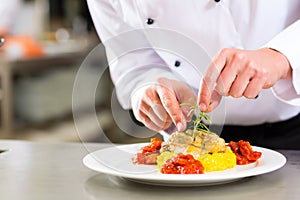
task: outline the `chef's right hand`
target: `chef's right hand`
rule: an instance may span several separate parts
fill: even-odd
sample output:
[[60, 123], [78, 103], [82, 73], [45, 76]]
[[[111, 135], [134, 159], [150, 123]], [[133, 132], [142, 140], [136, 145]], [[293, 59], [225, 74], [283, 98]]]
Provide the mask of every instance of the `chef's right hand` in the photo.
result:
[[176, 80], [173, 80], [165, 78], [159, 78], [157, 84], [151, 86], [146, 89], [138, 107], [138, 111], [136, 112], [138, 116], [137, 118], [147, 127], [155, 131], [161, 131], [167, 129], [173, 123], [177, 127], [178, 131], [184, 131], [186, 128], [186, 123], [192, 119], [192, 114], [190, 114], [190, 106], [181, 106], [180, 103], [190, 103], [194, 105], [196, 102], [196, 97], [192, 90], [188, 88], [185, 84]]

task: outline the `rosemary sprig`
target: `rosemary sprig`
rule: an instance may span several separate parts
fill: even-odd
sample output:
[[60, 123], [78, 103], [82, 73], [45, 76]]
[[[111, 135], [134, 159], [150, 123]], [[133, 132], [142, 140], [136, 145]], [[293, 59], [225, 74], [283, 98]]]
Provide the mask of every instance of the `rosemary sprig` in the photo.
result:
[[189, 106], [190, 108], [190, 110], [188, 114], [189, 116], [193, 114], [195, 115], [195, 119], [193, 121], [193, 137], [194, 139], [198, 131], [202, 131], [209, 134], [215, 134], [214, 132], [210, 131], [206, 124], [203, 122], [204, 120], [210, 123], [212, 122], [210, 116], [204, 112], [199, 109], [197, 103], [194, 104], [190, 103], [181, 103], [180, 106]]

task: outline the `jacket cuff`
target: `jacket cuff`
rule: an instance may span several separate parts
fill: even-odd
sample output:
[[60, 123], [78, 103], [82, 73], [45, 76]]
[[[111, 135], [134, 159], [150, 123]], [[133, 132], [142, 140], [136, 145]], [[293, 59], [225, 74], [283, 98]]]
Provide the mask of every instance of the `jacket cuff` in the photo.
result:
[[262, 47], [271, 48], [283, 54], [288, 60], [292, 69], [292, 81], [284, 80], [280, 80], [273, 86], [272, 90], [275, 96], [279, 99], [289, 104], [293, 104], [300, 105], [300, 58], [299, 54], [300, 50], [300, 43], [298, 42], [298, 38], [300, 34], [300, 19], [284, 30]]

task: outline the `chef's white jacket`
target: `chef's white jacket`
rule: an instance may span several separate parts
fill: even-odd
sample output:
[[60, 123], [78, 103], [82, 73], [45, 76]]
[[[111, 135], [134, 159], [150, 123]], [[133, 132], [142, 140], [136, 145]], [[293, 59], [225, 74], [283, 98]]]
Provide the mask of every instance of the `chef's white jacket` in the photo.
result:
[[17, 13], [21, 4], [21, 0], [6, 0], [4, 3], [2, 0], [0, 7], [0, 29], [11, 30], [16, 22], [16, 17], [18, 13]]
[[276, 49], [287, 57], [293, 70], [293, 81], [284, 80], [278, 81], [272, 88], [263, 90], [257, 99], [224, 97], [220, 106], [211, 113], [213, 122], [217, 124], [228, 124], [249, 125], [286, 120], [298, 114], [300, 109], [300, 0], [245, 0], [241, 1], [235, 0], [143, 0], [88, 0], [89, 8], [96, 28], [101, 40], [106, 47], [112, 79], [116, 85], [117, 95], [122, 106], [126, 109], [132, 108], [135, 110], [140, 100], [143, 89], [159, 77], [168, 77], [186, 82], [197, 94], [202, 77], [212, 57], [223, 48], [236, 48], [253, 50], [264, 47]]

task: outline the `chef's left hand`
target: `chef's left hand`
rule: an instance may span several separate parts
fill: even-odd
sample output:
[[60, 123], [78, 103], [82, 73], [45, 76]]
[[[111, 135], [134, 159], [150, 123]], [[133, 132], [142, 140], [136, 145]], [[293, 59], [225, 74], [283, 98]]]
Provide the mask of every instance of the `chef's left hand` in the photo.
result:
[[251, 99], [256, 97], [262, 89], [266, 89], [271, 87], [280, 79], [292, 79], [292, 71], [289, 62], [285, 56], [279, 52], [275, 50], [267, 48], [264, 48], [256, 50], [245, 50], [233, 49], [227, 48], [229, 49], [223, 49], [216, 55], [203, 78], [202, 84], [199, 92], [198, 103], [200, 110], [207, 112], [211, 111], [217, 107], [221, 100], [222, 96], [231, 96], [235, 98], [244, 97]]

